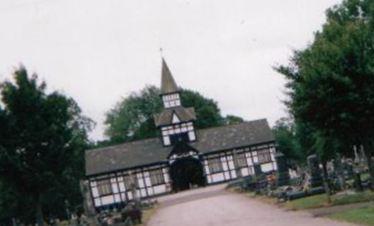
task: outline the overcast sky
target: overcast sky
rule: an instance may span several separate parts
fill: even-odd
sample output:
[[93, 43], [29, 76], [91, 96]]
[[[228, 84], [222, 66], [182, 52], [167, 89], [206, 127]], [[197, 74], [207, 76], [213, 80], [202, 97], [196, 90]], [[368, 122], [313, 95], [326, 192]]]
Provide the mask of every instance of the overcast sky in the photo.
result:
[[324, 11], [341, 0], [217, 0], [136, 0], [132, 1], [122, 0], [0, 0], [0, 81], [10, 77], [15, 67], [21, 63], [25, 65], [30, 72], [36, 72], [48, 85], [50, 90], [59, 90], [72, 97], [77, 101], [85, 114], [97, 122], [97, 126], [90, 136], [94, 139], [103, 139], [104, 115], [117, 101], [148, 84], [160, 86], [161, 59], [159, 48], [163, 47], [163, 54], [179, 86], [197, 91], [208, 97], [215, 99], [224, 114], [234, 114], [249, 120], [261, 118], [267, 118], [272, 126], [278, 118], [287, 115], [282, 102], [284, 98], [284, 78], [272, 70], [272, 66], [286, 63], [293, 50], [305, 47], [313, 39], [313, 32], [319, 29], [325, 20]]

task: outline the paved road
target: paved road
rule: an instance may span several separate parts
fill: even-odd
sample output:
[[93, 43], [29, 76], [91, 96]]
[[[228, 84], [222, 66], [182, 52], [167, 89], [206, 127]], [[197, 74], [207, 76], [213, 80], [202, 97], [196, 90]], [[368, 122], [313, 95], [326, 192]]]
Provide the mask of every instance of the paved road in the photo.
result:
[[197, 189], [166, 196], [159, 198], [160, 207], [148, 223], [147, 226], [218, 226], [222, 225], [229, 226], [246, 226], [250, 225], [263, 226], [351, 226], [354, 224], [349, 224], [337, 222], [328, 219], [320, 218], [315, 218], [310, 214], [306, 212], [285, 211], [274, 206], [263, 203], [257, 200], [251, 199], [241, 194], [232, 193], [224, 190], [224, 185], [218, 185], [205, 188]]

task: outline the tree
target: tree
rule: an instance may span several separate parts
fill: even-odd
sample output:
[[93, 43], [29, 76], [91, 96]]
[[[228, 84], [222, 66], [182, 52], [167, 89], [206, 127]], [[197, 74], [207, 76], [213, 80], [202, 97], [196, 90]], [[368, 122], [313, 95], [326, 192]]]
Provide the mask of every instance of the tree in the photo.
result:
[[224, 117], [224, 124], [226, 125], [230, 125], [239, 124], [245, 121], [244, 120], [244, 119], [240, 117], [233, 115], [226, 115], [228, 116]]
[[[157, 136], [158, 132], [154, 123], [153, 115], [162, 111], [163, 108], [160, 96], [160, 90], [153, 86], [147, 86], [138, 93], [134, 93], [118, 102], [106, 115], [105, 123], [107, 127], [105, 134], [109, 137], [110, 141], [108, 142], [104, 142], [103, 145], [153, 137]], [[189, 90], [183, 90], [181, 93], [181, 101], [185, 107], [194, 107], [196, 112], [197, 119], [195, 123], [196, 128], [204, 128], [223, 125], [224, 121], [216, 102], [203, 96], [197, 92]]]
[[295, 131], [293, 122], [290, 119], [286, 118], [282, 118], [278, 120], [277, 120], [272, 130], [275, 137], [276, 142], [278, 146], [279, 151], [284, 154], [287, 159], [289, 160], [300, 161], [302, 157], [296, 150], [296, 146]]
[[14, 82], [6, 81], [1, 84], [1, 98], [4, 107], [0, 109], [0, 175], [1, 187], [12, 193], [8, 197], [15, 201], [14, 209], [19, 210], [28, 205], [34, 207], [27, 210], [35, 216], [38, 225], [44, 225], [43, 208], [45, 204], [49, 203], [48, 213], [57, 213], [56, 206], [61, 206], [61, 199], [76, 202], [80, 195], [76, 192], [79, 187], [78, 181], [83, 175], [83, 155], [87, 138], [87, 132], [93, 125], [91, 120], [81, 115], [81, 111], [73, 99], [67, 97], [57, 92], [46, 94], [46, 83], [38, 83], [37, 74], [30, 77], [23, 66], [14, 72]]
[[[368, 161], [370, 171], [372, 188], [374, 188], [374, 169], [372, 159], [374, 148], [373, 138], [374, 134], [374, 2], [370, 0], [346, 0], [341, 4], [327, 10], [327, 21], [324, 25], [322, 31], [316, 32], [313, 42], [306, 49], [295, 52], [290, 65], [277, 67], [277, 70], [284, 75], [289, 81], [287, 85], [291, 99], [289, 103], [290, 110], [295, 119], [308, 124], [325, 139], [329, 139], [349, 145], [351, 151], [353, 145], [363, 145]], [[324, 152], [331, 151], [324, 148]]]

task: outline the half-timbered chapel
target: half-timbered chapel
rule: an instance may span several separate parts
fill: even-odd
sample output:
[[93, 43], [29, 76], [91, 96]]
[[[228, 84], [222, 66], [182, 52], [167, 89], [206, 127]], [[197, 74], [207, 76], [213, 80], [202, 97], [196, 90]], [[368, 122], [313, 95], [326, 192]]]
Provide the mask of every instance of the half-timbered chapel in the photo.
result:
[[107, 147], [90, 150], [85, 152], [86, 175], [92, 203], [97, 211], [116, 206], [122, 206], [136, 198], [147, 198], [200, 186], [216, 184], [259, 173], [273, 173], [277, 168], [275, 160], [275, 144], [273, 135], [266, 119], [261, 119], [237, 124], [198, 130], [193, 126], [197, 116], [193, 107], [184, 107], [180, 97], [181, 90], [177, 85], [164, 59], [163, 58], [161, 77], [161, 97], [164, 107], [162, 112], [154, 115], [154, 122], [160, 133], [159, 137], [135, 141]]

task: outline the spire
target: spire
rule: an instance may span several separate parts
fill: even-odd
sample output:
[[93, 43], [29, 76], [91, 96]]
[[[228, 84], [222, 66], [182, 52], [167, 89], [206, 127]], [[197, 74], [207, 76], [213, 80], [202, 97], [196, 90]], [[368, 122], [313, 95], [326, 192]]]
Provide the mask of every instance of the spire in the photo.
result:
[[161, 94], [165, 94], [172, 93], [180, 91], [179, 90], [173, 77], [163, 57], [162, 60], [162, 69], [161, 88]]

